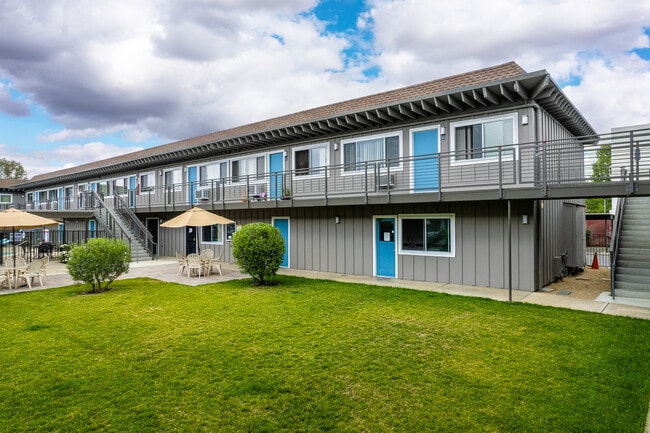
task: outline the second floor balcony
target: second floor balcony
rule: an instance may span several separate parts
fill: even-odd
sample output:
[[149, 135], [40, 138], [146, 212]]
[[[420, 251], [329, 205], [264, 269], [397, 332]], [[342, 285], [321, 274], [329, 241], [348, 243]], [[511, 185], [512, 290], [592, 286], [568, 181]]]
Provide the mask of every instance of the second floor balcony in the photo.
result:
[[[315, 206], [442, 201], [603, 197], [650, 194], [650, 130], [625, 133], [529, 143], [458, 152], [446, 152], [424, 155], [260, 173], [131, 188], [124, 188], [114, 191], [98, 191], [109, 205], [117, 197], [137, 212], [174, 211], [197, 205], [213, 209], [233, 209], [265, 207]], [[29, 210], [52, 211], [90, 210], [93, 206], [90, 191], [54, 200], [26, 202], [25, 207]]]

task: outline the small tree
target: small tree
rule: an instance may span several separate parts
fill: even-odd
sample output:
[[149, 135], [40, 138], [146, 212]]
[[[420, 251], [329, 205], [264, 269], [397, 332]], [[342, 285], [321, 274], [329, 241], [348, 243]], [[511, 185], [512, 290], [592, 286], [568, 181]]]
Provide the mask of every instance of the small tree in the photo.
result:
[[[605, 143], [596, 152], [596, 160], [592, 165], [592, 182], [611, 182], [611, 144]], [[606, 213], [611, 207], [611, 198], [590, 198], [586, 200], [586, 213]]]
[[128, 272], [130, 259], [130, 247], [121, 240], [102, 238], [89, 239], [86, 244], [73, 246], [70, 251], [68, 261], [68, 267], [71, 277], [77, 282], [84, 282], [91, 285], [90, 293], [97, 293], [108, 290], [109, 285], [118, 277], [122, 274]]
[[251, 223], [244, 226], [234, 234], [232, 239], [233, 255], [236, 260], [239, 267], [242, 272], [251, 275], [255, 284], [260, 285], [265, 285], [265, 278], [275, 275], [283, 260], [285, 250], [284, 241], [280, 232], [277, 228], [265, 223]]

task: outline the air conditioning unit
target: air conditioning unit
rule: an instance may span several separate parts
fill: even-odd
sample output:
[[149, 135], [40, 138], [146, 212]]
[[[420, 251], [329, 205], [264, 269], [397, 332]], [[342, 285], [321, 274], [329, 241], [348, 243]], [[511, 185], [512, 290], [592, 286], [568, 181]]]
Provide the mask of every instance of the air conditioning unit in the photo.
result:
[[195, 192], [195, 199], [204, 201], [206, 200], [210, 200], [210, 189], [197, 189]]
[[50, 210], [58, 210], [58, 203], [57, 201], [54, 201], [50, 202]]
[[393, 187], [395, 183], [395, 176], [392, 174], [388, 175], [384, 174], [385, 175], [379, 175], [378, 178], [378, 185], [379, 189], [389, 189]]

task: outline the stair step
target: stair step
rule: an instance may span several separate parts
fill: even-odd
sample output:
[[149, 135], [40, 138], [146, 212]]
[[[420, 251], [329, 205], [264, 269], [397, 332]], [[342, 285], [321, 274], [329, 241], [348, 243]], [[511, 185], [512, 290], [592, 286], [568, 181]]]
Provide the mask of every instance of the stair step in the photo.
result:
[[619, 269], [616, 270], [615, 281], [617, 283], [621, 282], [624, 283], [634, 283], [646, 286], [650, 291], [650, 284], [648, 276], [631, 273], [621, 273]]
[[650, 299], [650, 292], [638, 291], [631, 289], [617, 289], [619, 288], [615, 289], [615, 296], [618, 297], [634, 298], [641, 299]]
[[617, 280], [620, 277], [631, 277], [638, 278], [641, 280], [638, 282], [647, 282], [650, 286], [650, 270], [645, 267], [633, 267], [623, 266], [619, 264], [616, 268], [615, 275]]

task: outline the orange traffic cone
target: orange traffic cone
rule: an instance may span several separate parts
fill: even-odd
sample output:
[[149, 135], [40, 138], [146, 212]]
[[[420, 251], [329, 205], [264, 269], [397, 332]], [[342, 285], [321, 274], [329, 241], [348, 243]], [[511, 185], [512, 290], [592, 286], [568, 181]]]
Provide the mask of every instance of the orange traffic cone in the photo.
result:
[[597, 252], [595, 252], [592, 264], [592, 269], [599, 269], [599, 265], [598, 261]]

